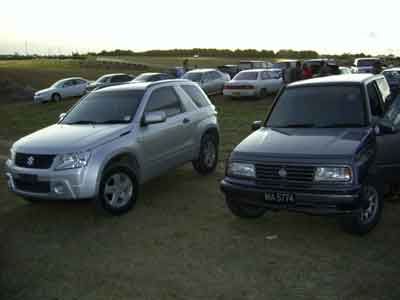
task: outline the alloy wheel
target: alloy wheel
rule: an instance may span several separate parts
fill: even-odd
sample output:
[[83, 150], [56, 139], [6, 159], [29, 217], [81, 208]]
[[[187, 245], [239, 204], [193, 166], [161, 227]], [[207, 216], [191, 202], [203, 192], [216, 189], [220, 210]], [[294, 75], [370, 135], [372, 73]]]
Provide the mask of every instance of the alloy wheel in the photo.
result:
[[367, 203], [366, 207], [362, 208], [361, 212], [360, 213], [361, 222], [365, 224], [371, 222], [375, 217], [378, 211], [379, 200], [379, 196], [377, 190], [373, 187], [368, 185], [365, 189], [365, 195]]
[[111, 207], [118, 208], [125, 206], [129, 202], [132, 197], [134, 189], [133, 183], [129, 176], [124, 173], [115, 173], [107, 179], [105, 185], [103, 194], [105, 200]]

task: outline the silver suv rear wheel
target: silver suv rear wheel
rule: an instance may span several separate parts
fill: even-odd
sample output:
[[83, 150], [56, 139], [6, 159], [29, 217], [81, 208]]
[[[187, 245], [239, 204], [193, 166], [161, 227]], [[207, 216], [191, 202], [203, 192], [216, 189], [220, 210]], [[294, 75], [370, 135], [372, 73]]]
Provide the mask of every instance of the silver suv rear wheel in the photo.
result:
[[199, 154], [198, 159], [192, 162], [194, 169], [199, 173], [205, 175], [213, 172], [217, 166], [218, 160], [218, 135], [211, 133], [206, 133], [201, 140], [200, 150]]

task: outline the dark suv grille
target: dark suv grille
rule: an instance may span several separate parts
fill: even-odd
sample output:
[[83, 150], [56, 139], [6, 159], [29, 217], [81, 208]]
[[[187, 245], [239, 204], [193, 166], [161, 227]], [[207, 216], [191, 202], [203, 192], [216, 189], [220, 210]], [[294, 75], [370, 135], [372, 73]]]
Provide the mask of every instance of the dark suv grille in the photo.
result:
[[315, 166], [308, 166], [273, 164], [256, 164], [256, 180], [257, 184], [266, 187], [283, 187], [287, 186], [294, 187], [302, 187], [311, 185], [313, 181]]
[[49, 169], [51, 166], [55, 157], [55, 155], [44, 155], [32, 154], [16, 153], [15, 158], [15, 164], [20, 167], [36, 169]]

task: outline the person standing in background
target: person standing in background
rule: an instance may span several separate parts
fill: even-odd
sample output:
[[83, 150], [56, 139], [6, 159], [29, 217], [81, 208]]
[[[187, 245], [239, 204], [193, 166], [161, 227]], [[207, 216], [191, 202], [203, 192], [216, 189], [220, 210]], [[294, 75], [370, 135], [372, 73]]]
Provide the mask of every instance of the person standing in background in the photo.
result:
[[184, 71], [185, 72], [187, 72], [189, 69], [189, 61], [188, 59], [184, 59], [183, 63], [182, 64]]
[[303, 76], [303, 72], [301, 66], [301, 62], [299, 61], [296, 62], [295, 73], [296, 71], [295, 76], [296, 74], [295, 79], [297, 81], [304, 79]]
[[307, 79], [312, 78], [312, 70], [308, 64], [304, 63], [303, 66], [303, 79]]

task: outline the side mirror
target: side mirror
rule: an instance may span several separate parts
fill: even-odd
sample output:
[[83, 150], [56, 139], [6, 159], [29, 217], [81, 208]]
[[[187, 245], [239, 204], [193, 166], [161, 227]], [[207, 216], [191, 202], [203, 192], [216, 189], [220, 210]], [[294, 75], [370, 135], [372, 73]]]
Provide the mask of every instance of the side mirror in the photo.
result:
[[65, 118], [66, 114], [67, 113], [61, 113], [59, 116], [59, 121], [61, 121]]
[[251, 127], [252, 131], [255, 131], [261, 128], [263, 123], [262, 121], [258, 120], [259, 121], [255, 121], [253, 122]]
[[375, 128], [375, 131], [377, 135], [384, 135], [393, 134], [397, 132], [398, 131], [393, 124], [393, 123], [387, 120], [383, 119], [384, 120], [379, 121]]
[[155, 111], [153, 112], [149, 112], [144, 114], [142, 121], [142, 125], [145, 126], [152, 124], [161, 123], [165, 122], [167, 118], [166, 113], [163, 111]]

